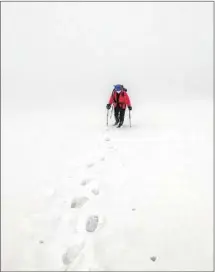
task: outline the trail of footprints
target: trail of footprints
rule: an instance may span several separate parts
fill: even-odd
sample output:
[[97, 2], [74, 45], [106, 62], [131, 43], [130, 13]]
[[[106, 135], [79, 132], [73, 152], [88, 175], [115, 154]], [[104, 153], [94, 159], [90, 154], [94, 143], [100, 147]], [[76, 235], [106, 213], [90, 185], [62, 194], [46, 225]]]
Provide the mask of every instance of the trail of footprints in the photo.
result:
[[[103, 163], [105, 160], [105, 155], [101, 155], [96, 161], [91, 161], [86, 163], [86, 170], [87, 174], [82, 179], [79, 185], [87, 189], [93, 184], [88, 192], [87, 196], [83, 195], [73, 198], [71, 202], [71, 209], [83, 209], [86, 205], [100, 194], [99, 183], [94, 182], [96, 178], [88, 175], [88, 172], [95, 168], [98, 163]], [[71, 269], [71, 265], [74, 265], [84, 249], [86, 242], [84, 238], [80, 244], [76, 244], [68, 248], [67, 248], [66, 252], [62, 255], [62, 261], [67, 270]], [[98, 214], [89, 214], [82, 223], [86, 225], [81, 227], [86, 233], [92, 233], [98, 230], [100, 226], [104, 223], [103, 218]], [[103, 138], [105, 145], [105, 150], [110, 149], [114, 150], [115, 148], [111, 143], [111, 138], [105, 133]], [[90, 190], [91, 195], [88, 194]], [[108, 131], [108, 129], [105, 130]]]
[[[56, 231], [59, 224], [65, 225], [65, 230], [68, 235], [67, 228], [75, 234], [77, 238], [71, 236], [73, 240], [66, 236], [66, 242], [64, 241], [64, 237], [60, 235], [62, 230], [61, 228], [60, 230], [57, 243], [60, 242], [63, 254], [59, 258], [56, 263], [60, 262], [64, 271], [76, 271], [77, 266], [82, 262], [84, 267], [82, 270], [95, 271], [99, 271], [96, 262], [92, 263], [92, 256], [87, 256], [92, 254], [93, 241], [94, 233], [104, 226], [104, 218], [96, 208], [96, 212], [90, 212], [94, 209], [86, 209], [86, 211], [82, 213], [82, 212], [88, 205], [96, 200], [102, 193], [99, 186], [103, 179], [96, 179], [96, 175], [89, 174], [91, 172], [96, 173], [97, 166], [102, 165], [106, 161], [108, 153], [117, 150], [117, 149], [112, 143], [111, 139], [108, 134], [108, 127], [102, 138], [102, 149], [104, 146], [104, 151], [103, 155], [98, 156], [96, 160], [90, 160], [84, 165], [84, 171], [85, 175], [81, 177], [80, 173], [83, 169], [78, 169], [78, 175], [74, 174], [67, 175], [67, 179], [71, 185], [72, 184], [71, 179], [75, 180], [79, 179], [79, 186], [81, 192], [85, 191], [76, 196], [70, 200], [69, 191], [65, 198], [58, 197], [56, 190], [51, 190], [47, 192], [47, 195], [54, 200], [58, 199], [58, 204], [64, 203], [67, 208], [74, 211], [73, 215], [67, 212], [62, 216], [61, 210], [59, 207], [59, 212], [54, 213], [54, 223], [50, 225], [56, 225]], [[43, 238], [38, 241], [40, 245], [46, 245], [46, 240], [45, 243]], [[154, 262], [157, 259], [154, 256], [150, 259]], [[72, 187], [68, 187], [68, 191], [72, 190]], [[64, 197], [65, 186], [62, 194]], [[78, 225], [79, 217], [82, 217]], [[39, 252], [43, 253], [40, 247]], [[69, 244], [71, 240], [73, 244]], [[134, 207], [132, 211], [136, 210]], [[39, 232], [38, 236], [41, 236]], [[89, 257], [89, 263], [87, 260]], [[51, 214], [50, 217], [53, 217]]]

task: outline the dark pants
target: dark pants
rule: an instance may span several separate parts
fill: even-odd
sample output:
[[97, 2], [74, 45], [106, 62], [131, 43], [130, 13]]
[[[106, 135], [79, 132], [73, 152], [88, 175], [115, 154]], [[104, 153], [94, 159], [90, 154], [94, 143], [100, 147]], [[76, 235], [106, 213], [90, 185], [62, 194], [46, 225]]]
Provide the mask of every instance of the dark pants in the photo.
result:
[[114, 109], [114, 113], [116, 122], [118, 123], [118, 122], [122, 124], [123, 124], [124, 120], [125, 113], [125, 109], [123, 109], [118, 106], [117, 105]]

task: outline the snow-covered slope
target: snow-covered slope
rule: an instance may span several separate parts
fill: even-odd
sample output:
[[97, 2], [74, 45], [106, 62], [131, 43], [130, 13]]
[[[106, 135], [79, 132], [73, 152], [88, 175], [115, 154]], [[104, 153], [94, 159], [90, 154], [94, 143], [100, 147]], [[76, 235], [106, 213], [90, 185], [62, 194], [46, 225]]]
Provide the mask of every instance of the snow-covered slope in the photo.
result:
[[[154, 271], [212, 270], [213, 236], [213, 163], [212, 40], [212, 3], [55, 3], [2, 3], [2, 102], [1, 153], [2, 255], [2, 270], [57, 271], [133, 270]], [[106, 106], [113, 84], [123, 83], [128, 89], [133, 108], [130, 129], [127, 110], [124, 125], [120, 130], [112, 126], [113, 118], [108, 120], [110, 126], [106, 127]], [[119, 14], [124, 14], [126, 21], [122, 21]]]
[[[144, 115], [140, 116], [140, 112], [134, 110], [132, 117], [132, 125], [130, 129], [127, 114], [124, 127], [120, 129], [111, 126], [113, 120], [109, 120], [110, 125], [105, 127], [105, 109], [103, 118], [99, 117], [97, 124], [83, 125], [71, 121], [69, 112], [58, 113], [58, 117], [45, 113], [39, 117], [20, 117], [13, 126], [8, 120], [3, 123], [3, 153], [2, 196], [3, 266], [5, 270], [112, 270], [207, 270], [211, 269], [212, 263], [212, 103], [207, 101], [194, 101], [189, 103], [176, 103], [168, 106], [156, 105], [157, 111], [153, 110], [154, 104], [144, 110]], [[87, 219], [91, 216], [98, 216], [98, 225], [95, 232], [86, 232]], [[156, 262], [151, 260], [151, 256], [157, 256]], [[31, 126], [26, 128], [27, 122]]]

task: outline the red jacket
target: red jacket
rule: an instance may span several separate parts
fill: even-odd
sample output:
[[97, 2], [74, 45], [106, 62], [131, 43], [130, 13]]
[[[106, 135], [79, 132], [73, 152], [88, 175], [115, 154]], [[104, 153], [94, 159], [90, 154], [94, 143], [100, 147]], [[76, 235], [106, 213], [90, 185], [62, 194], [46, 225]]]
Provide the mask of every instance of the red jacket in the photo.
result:
[[[128, 95], [125, 91], [121, 91], [118, 95], [115, 90], [114, 92], [113, 90], [111, 97], [110, 95], [109, 104], [113, 104], [115, 108], [116, 107], [118, 103], [119, 107], [120, 107], [124, 109], [125, 109], [127, 104], [127, 106], [131, 106], [131, 104], [130, 99]], [[117, 100], [118, 97], [118, 102]]]

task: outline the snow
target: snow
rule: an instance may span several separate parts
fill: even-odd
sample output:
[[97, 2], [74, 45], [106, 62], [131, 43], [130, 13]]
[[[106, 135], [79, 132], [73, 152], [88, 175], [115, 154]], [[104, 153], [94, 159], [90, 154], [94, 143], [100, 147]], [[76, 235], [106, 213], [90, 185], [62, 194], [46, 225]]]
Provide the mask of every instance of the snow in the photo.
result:
[[[185, 270], [210, 271], [213, 266], [213, 120], [212, 75], [212, 3], [145, 3], [143, 20], [139, 3], [96, 3], [68, 3], [2, 3], [2, 129], [1, 134], [2, 156], [1, 170], [2, 238], [2, 270], [55, 271], [160, 271]], [[113, 127], [114, 120], [113, 116], [106, 122], [107, 111], [105, 107], [112, 89], [112, 85], [122, 82], [128, 89], [133, 108], [131, 115], [131, 128], [127, 109], [123, 128]], [[128, 15], [127, 29], [120, 23], [113, 26], [107, 11], [117, 16], [117, 10]], [[89, 17], [96, 4], [98, 17]], [[110, 44], [114, 39], [119, 40], [114, 51]], [[131, 47], [130, 56], [123, 46], [125, 42]], [[140, 40], [141, 23], [146, 27]], [[78, 66], [81, 55], [86, 61]], [[123, 68], [118, 70], [117, 61], [122, 63]], [[166, 18], [173, 21], [167, 28]], [[126, 41], [125, 33], [132, 38]], [[97, 40], [97, 33], [103, 38]]]

